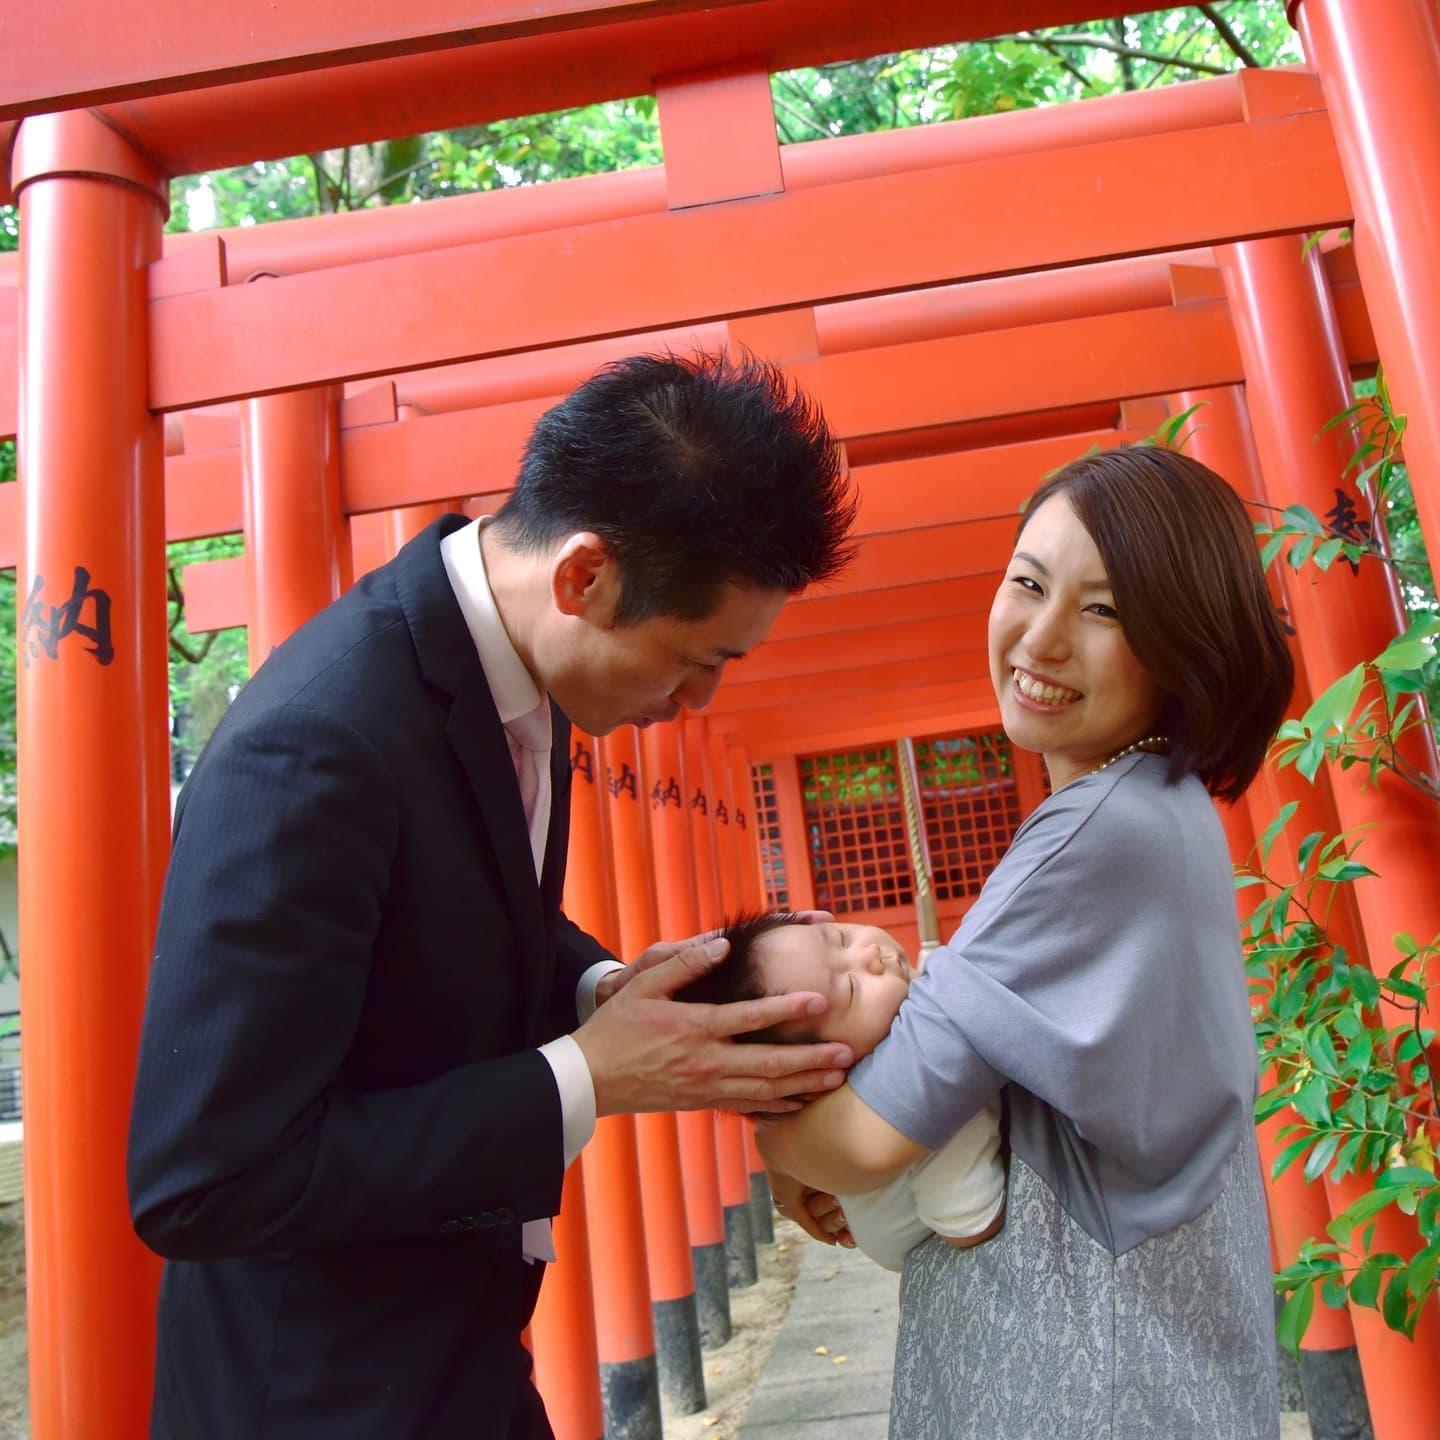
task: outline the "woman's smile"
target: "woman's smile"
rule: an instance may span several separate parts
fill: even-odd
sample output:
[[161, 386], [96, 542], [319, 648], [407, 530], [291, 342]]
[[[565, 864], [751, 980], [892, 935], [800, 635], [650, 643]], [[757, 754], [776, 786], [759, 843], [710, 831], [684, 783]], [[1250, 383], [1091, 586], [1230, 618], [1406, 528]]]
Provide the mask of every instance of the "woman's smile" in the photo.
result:
[[1062, 686], [1035, 673], [1016, 667], [1014, 671], [1014, 685], [1022, 703], [1028, 708], [1040, 713], [1061, 711], [1083, 698], [1082, 692]]

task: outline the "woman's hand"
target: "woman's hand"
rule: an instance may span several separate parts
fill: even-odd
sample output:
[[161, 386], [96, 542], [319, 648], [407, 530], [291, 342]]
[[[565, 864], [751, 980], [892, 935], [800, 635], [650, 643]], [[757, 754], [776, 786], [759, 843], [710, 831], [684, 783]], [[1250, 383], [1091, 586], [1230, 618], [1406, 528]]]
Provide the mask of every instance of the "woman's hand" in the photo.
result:
[[852, 1249], [855, 1243], [839, 1200], [834, 1195], [808, 1187], [791, 1176], [770, 1172], [768, 1178], [777, 1213], [797, 1223], [810, 1237], [828, 1245], [839, 1244]]

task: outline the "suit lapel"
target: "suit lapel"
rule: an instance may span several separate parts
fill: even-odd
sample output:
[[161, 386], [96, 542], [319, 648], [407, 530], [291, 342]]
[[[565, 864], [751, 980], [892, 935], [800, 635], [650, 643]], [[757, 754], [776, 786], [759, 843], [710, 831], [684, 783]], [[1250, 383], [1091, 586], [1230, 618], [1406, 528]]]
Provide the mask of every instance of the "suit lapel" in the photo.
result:
[[[553, 941], [546, 914], [558, 906], [558, 881], [555, 901], [543, 904], [510, 748], [473, 641], [453, 594], [439, 549], [440, 538], [466, 522], [464, 517], [447, 515], [416, 537], [395, 558], [396, 587], [425, 680], [453, 697], [445, 731], [474, 796], [499, 868], [524, 972], [527, 1041], [544, 1020], [554, 967]], [[564, 800], [552, 806], [551, 838], [547, 845], [546, 880], [550, 878], [557, 812], [568, 800], [568, 756]], [[563, 840], [557, 872], [563, 876]], [[557, 783], [551, 787], [557, 799], [562, 793]]]
[[[461, 763], [474, 794], [501, 869], [509, 909], [524, 947], [533, 954], [535, 971], [542, 969], [538, 953], [545, 950], [545, 927], [530, 841], [508, 739], [477, 661], [473, 678], [455, 697], [446, 726], [446, 736]], [[527, 957], [527, 976], [533, 971]]]

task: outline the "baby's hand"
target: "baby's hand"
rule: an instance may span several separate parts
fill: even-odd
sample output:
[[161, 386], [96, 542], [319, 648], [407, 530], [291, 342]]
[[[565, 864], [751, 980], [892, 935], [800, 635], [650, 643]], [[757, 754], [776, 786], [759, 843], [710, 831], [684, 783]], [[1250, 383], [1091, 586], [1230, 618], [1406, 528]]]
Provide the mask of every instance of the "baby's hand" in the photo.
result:
[[808, 1235], [824, 1244], [839, 1244], [852, 1249], [855, 1244], [841, 1205], [836, 1196], [806, 1186], [792, 1177], [770, 1171], [768, 1177], [777, 1212], [800, 1226]]
[[826, 1192], [812, 1189], [805, 1192], [804, 1205], [810, 1216], [831, 1242], [837, 1243], [846, 1248], [855, 1248], [856, 1243], [850, 1231], [847, 1218], [837, 1197]]

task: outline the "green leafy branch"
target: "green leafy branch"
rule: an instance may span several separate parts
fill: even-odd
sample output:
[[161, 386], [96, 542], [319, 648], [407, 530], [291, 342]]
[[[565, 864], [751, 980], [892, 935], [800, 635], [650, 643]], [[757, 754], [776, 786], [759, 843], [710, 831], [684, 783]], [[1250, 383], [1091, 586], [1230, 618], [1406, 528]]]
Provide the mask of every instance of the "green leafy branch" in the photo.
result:
[[1360, 763], [1369, 767], [1369, 783], [1377, 783], [1381, 770], [1389, 771], [1439, 801], [1440, 789], [1435, 777], [1417, 767], [1403, 752], [1398, 743], [1405, 734], [1419, 727], [1434, 728], [1434, 719], [1422, 702], [1436, 658], [1436, 642], [1440, 637], [1440, 617], [1419, 618], [1376, 659], [1356, 666], [1325, 689], [1300, 718], [1283, 722], [1271, 757], [1278, 766], [1294, 765], [1312, 783], [1323, 761], [1347, 770]]
[[[1354, 856], [1362, 840], [1353, 835], [1308, 834], [1296, 851], [1296, 878], [1286, 882], [1271, 871], [1272, 850], [1297, 813], [1293, 803], [1286, 805], [1260, 838], [1251, 862], [1237, 871], [1236, 889], [1265, 888], [1244, 929], [1253, 1014], [1266, 1082], [1256, 1106], [1257, 1124], [1289, 1110], [1296, 1118], [1278, 1129], [1272, 1174], [1276, 1179], [1301, 1159], [1306, 1181], [1374, 1172], [1376, 1182], [1328, 1226], [1329, 1241], [1311, 1240], [1275, 1278], [1276, 1289], [1288, 1295], [1277, 1329], [1281, 1342], [1296, 1350], [1312, 1315], [1317, 1293], [1332, 1307], [1352, 1303], [1379, 1308], [1391, 1327], [1412, 1334], [1420, 1309], [1436, 1289], [1433, 1256], [1440, 1255], [1440, 1190], [1430, 1129], [1440, 1115], [1440, 1098], [1427, 1054], [1436, 1032], [1424, 1024], [1429, 993], [1428, 967], [1440, 950], [1440, 940], [1423, 947], [1405, 933], [1393, 937], [1401, 959], [1383, 976], [1353, 963], [1328, 930], [1339, 887], [1375, 875]], [[1391, 1203], [1418, 1220], [1421, 1247], [1410, 1257], [1373, 1251], [1374, 1217]]]
[[[1400, 1164], [1380, 1171], [1373, 1189], [1361, 1196], [1327, 1226], [1328, 1242], [1313, 1238], [1303, 1243], [1295, 1262], [1276, 1273], [1276, 1288], [1289, 1294], [1277, 1323], [1277, 1339], [1295, 1354], [1312, 1317], [1317, 1293], [1325, 1304], [1340, 1309], [1347, 1303], [1378, 1310], [1389, 1327], [1413, 1339], [1420, 1314], [1436, 1289], [1436, 1273], [1440, 1263], [1440, 1191], [1430, 1170]], [[1425, 1244], [1412, 1256], [1372, 1250], [1377, 1215], [1391, 1205], [1414, 1217]], [[1361, 1231], [1358, 1247], [1353, 1243], [1357, 1229]]]

